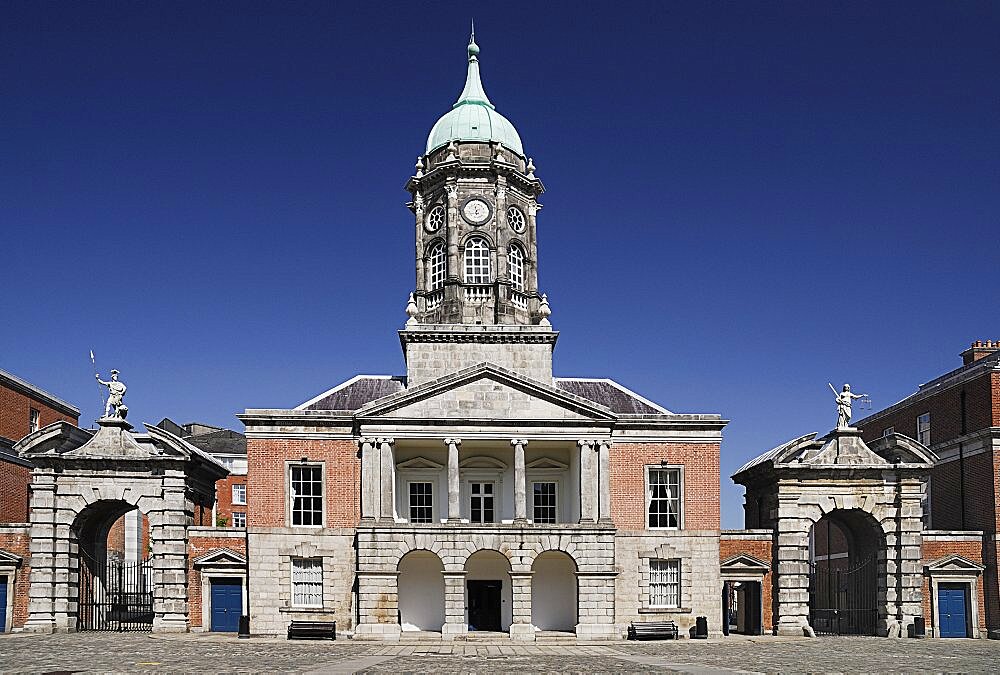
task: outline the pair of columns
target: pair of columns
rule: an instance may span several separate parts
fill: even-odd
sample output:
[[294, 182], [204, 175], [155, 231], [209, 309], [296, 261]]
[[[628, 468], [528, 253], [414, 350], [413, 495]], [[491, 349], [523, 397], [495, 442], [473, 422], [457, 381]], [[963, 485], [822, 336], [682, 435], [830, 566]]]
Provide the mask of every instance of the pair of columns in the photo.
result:
[[394, 521], [394, 494], [395, 470], [392, 447], [395, 442], [393, 438], [376, 438], [362, 437], [360, 441], [362, 459], [361, 514], [363, 521]]
[[[448, 461], [447, 465], [448, 479], [448, 522], [461, 522], [460, 498], [459, 449], [463, 440], [457, 438], [445, 438], [444, 442], [448, 449]], [[524, 450], [528, 442], [526, 439], [512, 439], [510, 443], [514, 450], [514, 523], [527, 523], [526, 492], [526, 478]]]
[[613, 442], [609, 439], [577, 441], [580, 448], [580, 524], [596, 523], [611, 524], [610, 457], [610, 449]]

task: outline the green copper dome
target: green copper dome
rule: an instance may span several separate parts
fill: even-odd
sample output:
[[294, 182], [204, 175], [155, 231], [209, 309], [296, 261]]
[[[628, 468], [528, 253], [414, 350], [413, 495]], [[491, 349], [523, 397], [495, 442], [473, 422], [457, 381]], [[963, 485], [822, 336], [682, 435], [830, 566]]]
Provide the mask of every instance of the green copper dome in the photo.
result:
[[484, 91], [480, 77], [478, 58], [479, 48], [473, 37], [468, 47], [468, 72], [465, 87], [458, 100], [450, 111], [441, 117], [432, 128], [428, 137], [426, 149], [427, 154], [451, 141], [470, 141], [497, 142], [520, 155], [524, 155], [521, 139], [511, 122], [497, 112]]

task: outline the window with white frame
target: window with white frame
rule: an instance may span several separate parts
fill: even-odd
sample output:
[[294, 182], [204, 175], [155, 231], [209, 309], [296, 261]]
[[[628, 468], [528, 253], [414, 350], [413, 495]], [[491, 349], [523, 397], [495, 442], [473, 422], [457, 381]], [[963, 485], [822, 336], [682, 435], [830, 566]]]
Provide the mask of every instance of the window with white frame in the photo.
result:
[[470, 523], [491, 523], [495, 522], [494, 496], [494, 482], [472, 482], [470, 485]]
[[234, 484], [232, 487], [232, 503], [235, 505], [244, 505], [247, 503], [246, 498], [247, 493], [246, 492], [247, 487], [246, 484]]
[[515, 291], [524, 292], [525, 269], [525, 258], [524, 253], [520, 246], [516, 244], [512, 244], [509, 250], [508, 261], [508, 270], [511, 286]]
[[647, 467], [647, 500], [648, 528], [679, 528], [681, 524], [681, 470], [677, 468]]
[[544, 482], [532, 482], [532, 489], [533, 508], [532, 519], [534, 523], [547, 524], [555, 524], [557, 521], [557, 486], [556, 482], [546, 481]]
[[929, 446], [931, 441], [931, 414], [928, 412], [918, 416], [916, 420], [917, 441], [925, 445]]
[[434, 521], [433, 514], [433, 483], [428, 481], [408, 482], [409, 502], [409, 521], [412, 523], [431, 523]]
[[429, 280], [429, 290], [433, 291], [443, 287], [446, 277], [447, 270], [445, 245], [441, 242], [437, 242], [431, 247], [428, 258]]
[[889, 426], [883, 430], [882, 436], [887, 437], [893, 434], [894, 432], [894, 428], [893, 426]]
[[323, 467], [318, 465], [291, 465], [290, 470], [290, 505], [291, 525], [296, 526], [323, 526]]
[[650, 579], [649, 584], [649, 607], [676, 608], [680, 606], [680, 560], [675, 560], [650, 559], [649, 564]]
[[236, 512], [235, 510], [232, 514], [232, 526], [235, 528], [242, 528], [246, 527], [246, 512]]
[[323, 581], [322, 558], [292, 558], [292, 607], [323, 607]]
[[40, 427], [40, 413], [37, 409], [31, 408], [29, 411], [29, 433], [37, 431]]
[[468, 240], [465, 245], [464, 256], [464, 279], [465, 283], [480, 284], [490, 283], [491, 279], [490, 252], [487, 242], [479, 236]]

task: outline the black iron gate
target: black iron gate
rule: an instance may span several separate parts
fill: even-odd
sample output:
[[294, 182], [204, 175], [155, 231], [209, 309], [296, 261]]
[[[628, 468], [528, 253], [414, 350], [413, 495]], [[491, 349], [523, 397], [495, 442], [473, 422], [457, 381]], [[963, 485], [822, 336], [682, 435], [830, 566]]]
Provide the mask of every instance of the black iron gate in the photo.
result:
[[129, 562], [105, 556], [98, 558], [92, 557], [81, 549], [79, 559], [79, 586], [78, 631], [151, 631], [153, 620], [152, 568], [148, 560]]
[[817, 634], [828, 635], [875, 635], [878, 617], [877, 598], [877, 558], [873, 555], [853, 566], [841, 569], [829, 567], [830, 562], [837, 563], [837, 558], [824, 564], [811, 564], [809, 589], [810, 605], [810, 624]]

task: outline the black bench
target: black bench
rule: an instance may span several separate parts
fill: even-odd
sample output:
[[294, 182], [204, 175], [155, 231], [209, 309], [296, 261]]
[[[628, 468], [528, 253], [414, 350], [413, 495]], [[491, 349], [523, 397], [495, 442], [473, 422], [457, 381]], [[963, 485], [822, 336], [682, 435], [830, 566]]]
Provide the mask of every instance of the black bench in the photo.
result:
[[668, 639], [678, 639], [679, 635], [679, 631], [677, 625], [672, 621], [667, 621], [663, 622], [658, 622], [630, 623], [628, 630], [628, 639], [633, 640]]
[[336, 640], [336, 622], [293, 620], [289, 625], [287, 631], [287, 639], [327, 639]]

